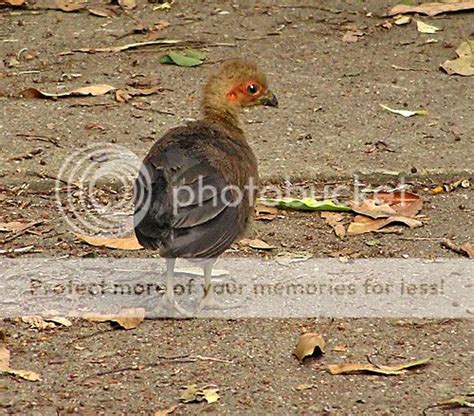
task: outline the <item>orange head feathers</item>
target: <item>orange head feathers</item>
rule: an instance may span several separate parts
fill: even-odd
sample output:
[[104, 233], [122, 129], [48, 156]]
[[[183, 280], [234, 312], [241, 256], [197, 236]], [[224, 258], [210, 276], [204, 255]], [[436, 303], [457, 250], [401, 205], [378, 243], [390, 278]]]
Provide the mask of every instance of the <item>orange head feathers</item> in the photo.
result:
[[246, 107], [256, 105], [277, 106], [278, 102], [276, 97], [269, 89], [265, 74], [254, 64], [240, 59], [234, 59], [226, 62], [219, 68], [217, 72], [210, 76], [207, 83], [204, 88], [203, 101], [202, 105], [204, 117], [210, 119], [224, 119], [233, 124], [238, 124], [238, 115], [242, 107]]

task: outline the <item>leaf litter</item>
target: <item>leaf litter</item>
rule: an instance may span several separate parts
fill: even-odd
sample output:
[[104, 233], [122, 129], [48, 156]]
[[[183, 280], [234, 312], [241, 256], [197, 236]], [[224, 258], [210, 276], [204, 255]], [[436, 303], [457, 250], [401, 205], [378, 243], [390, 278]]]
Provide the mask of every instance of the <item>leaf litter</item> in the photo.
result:
[[206, 54], [193, 49], [188, 49], [182, 53], [171, 51], [167, 54], [163, 55], [160, 59], [160, 63], [165, 64], [172, 64], [183, 67], [193, 67], [198, 66], [203, 64], [206, 58]]
[[351, 206], [354, 212], [358, 213], [347, 229], [347, 235], [354, 235], [377, 231], [390, 224], [399, 223], [406, 225], [411, 228], [419, 227], [423, 225], [422, 221], [414, 218], [422, 208], [423, 202], [419, 196], [413, 193], [402, 191], [396, 191], [392, 192], [379, 192], [371, 199], [360, 201], [352, 201]]
[[25, 98], [31, 99], [36, 98], [51, 99], [55, 99], [59, 98], [77, 96], [101, 96], [117, 89], [111, 85], [105, 84], [98, 84], [96, 85], [89, 86], [87, 87], [83, 87], [70, 91], [59, 93], [51, 93], [39, 90], [39, 89], [31, 87], [21, 91], [19, 94], [20, 97]]
[[370, 363], [351, 363], [331, 364], [327, 366], [328, 371], [333, 375], [344, 374], [370, 373], [384, 375], [401, 375], [406, 374], [408, 369], [410, 369], [428, 364], [432, 359], [432, 357], [422, 358], [422, 359], [407, 361], [399, 364], [391, 365], [378, 365]]
[[135, 234], [126, 237], [118, 238], [114, 238], [98, 236], [91, 236], [79, 233], [75, 233], [74, 235], [81, 240], [92, 246], [123, 250], [139, 250], [143, 248], [138, 241]]
[[326, 343], [324, 339], [320, 334], [316, 333], [305, 333], [300, 335], [296, 346], [293, 353], [300, 361], [304, 361], [305, 358], [311, 356], [315, 357], [320, 356], [325, 353], [325, 349]]
[[217, 402], [220, 398], [218, 393], [219, 389], [214, 386], [207, 386], [200, 388], [195, 384], [191, 384], [182, 387], [183, 391], [179, 399], [182, 403], [186, 403], [199, 402], [205, 401], [209, 404]]
[[390, 11], [388, 15], [391, 16], [400, 14], [417, 13], [432, 16], [443, 13], [463, 11], [474, 9], [474, 1], [470, 1], [452, 2], [430, 2], [419, 5], [412, 5], [400, 4], [393, 7]]
[[416, 115], [425, 116], [429, 113], [425, 110], [416, 110], [412, 111], [408, 110], [394, 109], [386, 105], [382, 104], [380, 104], [381, 107], [386, 110], [392, 113], [400, 115], [406, 118], [411, 117]]
[[145, 308], [125, 308], [120, 311], [116, 314], [105, 314], [87, 313], [83, 315], [83, 318], [91, 322], [112, 322], [118, 324], [122, 328], [127, 330], [136, 328], [145, 318]]
[[264, 205], [276, 207], [283, 209], [297, 210], [306, 211], [332, 211], [349, 212], [353, 210], [351, 208], [343, 204], [337, 204], [330, 200], [318, 201], [312, 198], [308, 197], [303, 199], [291, 198], [276, 199], [268, 198], [260, 198], [256, 201]]
[[470, 39], [461, 43], [461, 45], [456, 49], [456, 53], [458, 56], [458, 58], [451, 60], [446, 60], [442, 65], [441, 63], [441, 68], [449, 75], [474, 76], [474, 39]]
[[417, 28], [418, 32], [428, 34], [434, 34], [441, 30], [441, 29], [435, 26], [425, 23], [421, 21], [416, 21], [417, 25]]
[[6, 335], [0, 327], [0, 374], [10, 375], [29, 381], [40, 381], [41, 379], [40, 375], [35, 372], [27, 370], [15, 370], [10, 367], [10, 352], [7, 347], [6, 340]]

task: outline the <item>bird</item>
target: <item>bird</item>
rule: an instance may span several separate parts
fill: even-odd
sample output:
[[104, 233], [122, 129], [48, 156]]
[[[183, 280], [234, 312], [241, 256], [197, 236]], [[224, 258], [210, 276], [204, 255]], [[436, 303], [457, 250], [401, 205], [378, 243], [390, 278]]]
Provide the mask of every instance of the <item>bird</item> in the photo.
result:
[[134, 228], [137, 239], [145, 249], [158, 250], [159, 256], [166, 259], [166, 288], [163, 298], [166, 305], [184, 314], [188, 313], [176, 303], [172, 284], [176, 258], [190, 259], [202, 265], [205, 282], [203, 299], [198, 310], [206, 307], [218, 309], [221, 305], [215, 300], [212, 288], [212, 267], [218, 257], [247, 229], [253, 215], [258, 181], [257, 159], [246, 139], [241, 124], [241, 113], [244, 108], [258, 105], [278, 107], [278, 101], [274, 93], [269, 89], [266, 75], [255, 63], [242, 59], [231, 59], [223, 63], [208, 79], [202, 91], [201, 117], [182, 126], [172, 128], [154, 143], [142, 163], [134, 185]]

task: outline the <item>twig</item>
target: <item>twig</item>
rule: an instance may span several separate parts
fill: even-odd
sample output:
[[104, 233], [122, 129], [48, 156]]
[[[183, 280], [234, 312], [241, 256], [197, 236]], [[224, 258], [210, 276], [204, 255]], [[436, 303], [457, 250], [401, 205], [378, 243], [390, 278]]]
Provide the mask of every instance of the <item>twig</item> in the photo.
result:
[[0, 244], [4, 244], [8, 242], [10, 242], [24, 234], [28, 232], [30, 228], [32, 228], [43, 223], [44, 221], [42, 220], [38, 220], [40, 221], [33, 222], [29, 224], [23, 229], [0, 241]]
[[28, 246], [22, 247], [21, 248], [9, 249], [0, 249], [0, 254], [19, 254], [26, 253], [32, 250], [35, 247], [32, 245]]
[[143, 370], [156, 367], [160, 365], [164, 362], [175, 363], [193, 363], [199, 361], [211, 361], [224, 363], [229, 364], [234, 364], [233, 361], [216, 358], [212, 357], [208, 357], [197, 355], [194, 356], [186, 354], [185, 355], [171, 356], [158, 356], [156, 362], [144, 365], [137, 365], [118, 368], [104, 371], [89, 375], [84, 377], [81, 381], [83, 381], [90, 378], [103, 376], [126, 371], [134, 371]]
[[50, 143], [54, 145], [59, 148], [63, 147], [57, 140], [51, 137], [39, 135], [24, 133], [19, 133], [15, 135], [18, 137], [24, 137], [28, 139], [41, 141]]

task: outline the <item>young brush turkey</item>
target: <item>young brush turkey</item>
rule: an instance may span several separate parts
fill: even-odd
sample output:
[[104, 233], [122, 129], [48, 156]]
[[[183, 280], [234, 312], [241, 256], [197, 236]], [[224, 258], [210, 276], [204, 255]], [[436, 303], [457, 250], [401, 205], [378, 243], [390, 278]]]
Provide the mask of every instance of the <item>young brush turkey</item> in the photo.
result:
[[175, 302], [172, 281], [176, 258], [199, 259], [204, 271], [206, 290], [201, 306], [216, 306], [211, 288], [211, 273], [216, 257], [229, 248], [234, 240], [241, 235], [253, 213], [258, 175], [256, 158], [248, 144], [240, 125], [241, 108], [255, 105], [278, 106], [277, 98], [268, 88], [265, 75], [253, 64], [239, 59], [225, 62], [209, 79], [203, 90], [202, 119], [170, 130], [154, 144], [144, 161], [135, 185], [135, 209], [134, 220], [136, 236], [143, 247], [158, 250], [161, 257], [166, 258], [167, 290], [163, 300], [180, 312], [185, 313]]

